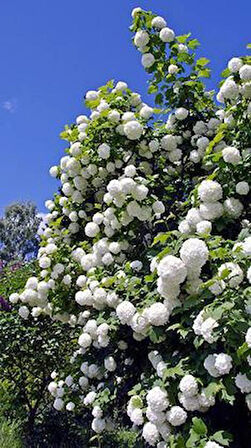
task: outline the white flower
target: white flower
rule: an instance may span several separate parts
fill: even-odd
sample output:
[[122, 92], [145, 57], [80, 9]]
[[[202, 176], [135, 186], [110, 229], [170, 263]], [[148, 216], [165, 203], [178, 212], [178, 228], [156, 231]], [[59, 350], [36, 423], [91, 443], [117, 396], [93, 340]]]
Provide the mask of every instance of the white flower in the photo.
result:
[[183, 234], [187, 234], [189, 233], [191, 229], [189, 224], [186, 220], [182, 220], [184, 221], [181, 221], [178, 227], [179, 232], [181, 232]]
[[149, 307], [147, 311], [147, 316], [151, 324], [155, 326], [160, 326], [164, 325], [168, 322], [169, 316], [169, 312], [165, 305], [160, 302], [156, 302]]
[[149, 391], [146, 397], [147, 403], [154, 412], [159, 412], [163, 411], [168, 407], [169, 403], [166, 391], [162, 390], [159, 386], [156, 386]]
[[51, 263], [51, 261], [49, 257], [44, 256], [40, 258], [39, 261], [39, 266], [43, 269], [48, 269], [46, 268], [50, 267]]
[[86, 348], [90, 346], [92, 342], [92, 340], [91, 336], [87, 333], [83, 333], [79, 336], [78, 343], [81, 347]]
[[228, 69], [233, 73], [238, 72], [242, 66], [243, 64], [241, 59], [235, 57], [230, 60], [229, 59], [228, 65]]
[[106, 426], [106, 423], [104, 419], [98, 418], [94, 418], [91, 425], [94, 432], [96, 432], [98, 434], [102, 433], [104, 430]]
[[165, 28], [162, 28], [159, 35], [161, 40], [164, 42], [168, 43], [173, 41], [175, 37], [175, 34], [173, 30], [167, 27], [163, 27]]
[[251, 348], [251, 327], [249, 327], [249, 329], [247, 331], [245, 338], [246, 343], [247, 343], [249, 348]]
[[202, 201], [208, 203], [215, 202], [221, 199], [223, 194], [221, 185], [218, 182], [210, 180], [205, 180], [199, 185], [198, 190], [198, 194], [201, 200]]
[[28, 307], [26, 306], [21, 306], [18, 311], [19, 316], [26, 320], [28, 317], [30, 313]]
[[145, 53], [142, 55], [141, 62], [144, 68], [148, 68], [152, 66], [154, 63], [155, 62], [155, 58], [153, 54], [149, 53]]
[[197, 225], [202, 219], [198, 209], [196, 208], [191, 208], [188, 212], [186, 216], [186, 220], [189, 224], [189, 225], [193, 227]]
[[184, 262], [177, 257], [170, 255], [168, 255], [163, 258], [160, 261], [158, 265], [157, 272], [158, 270], [158, 275], [162, 277], [167, 281], [177, 284], [178, 284], [182, 283], [185, 279], [187, 274], [187, 270], [185, 265]]
[[142, 425], [144, 422], [143, 413], [141, 409], [137, 408], [135, 410], [134, 408], [130, 416], [130, 420], [137, 426]]
[[232, 367], [232, 357], [224, 353], [219, 353], [221, 354], [217, 354], [215, 358], [215, 367], [221, 376], [229, 373]]
[[209, 252], [207, 247], [204, 241], [201, 240], [196, 238], [191, 238], [187, 240], [183, 243], [183, 244], [180, 251], [180, 256], [185, 265], [191, 269], [191, 270], [201, 268], [206, 262], [208, 258]]
[[220, 375], [219, 371], [216, 369], [215, 365], [216, 355], [214, 354], [209, 354], [204, 361], [204, 366], [205, 368], [212, 377], [219, 377]]
[[122, 324], [129, 324], [132, 318], [136, 311], [136, 310], [133, 304], [128, 301], [123, 301], [118, 305], [116, 309], [116, 313], [118, 317]]
[[160, 30], [165, 27], [166, 27], [166, 22], [164, 18], [160, 16], [158, 16], [154, 18], [151, 23], [152, 27], [157, 28], [155, 29], [160, 29]]
[[99, 95], [99, 92], [95, 91], [88, 91], [86, 94], [86, 100], [90, 101], [94, 101], [94, 100], [98, 99]]
[[57, 411], [61, 411], [63, 409], [64, 405], [64, 401], [60, 398], [56, 398], [53, 404], [53, 406]]
[[178, 52], [181, 53], [188, 53], [188, 47], [186, 45], [182, 44], [178, 44]]
[[239, 373], [235, 378], [235, 382], [236, 386], [240, 389], [242, 393], [251, 393], [251, 380], [249, 380], [246, 374], [243, 374]]
[[224, 202], [224, 209], [225, 211], [230, 217], [237, 218], [240, 216], [243, 210], [243, 204], [237, 199], [233, 197], [229, 198], [227, 198]]
[[150, 107], [146, 105], [145, 105], [140, 109], [140, 113], [139, 113], [141, 117], [147, 120], [153, 115], [153, 108]]
[[97, 224], [93, 222], [90, 222], [86, 224], [85, 229], [85, 233], [87, 237], [93, 238], [99, 233], [100, 229], [98, 225]]
[[191, 397], [197, 394], [198, 392], [198, 384], [196, 380], [193, 376], [188, 374], [183, 377], [179, 384], [179, 388], [183, 394], [187, 397]]
[[142, 435], [144, 439], [150, 446], [154, 446], [156, 444], [159, 437], [159, 433], [157, 427], [157, 426], [150, 422], [148, 422], [144, 425]]
[[51, 176], [51, 177], [56, 178], [58, 174], [59, 171], [57, 166], [52, 166], [49, 171], [49, 172]]
[[247, 278], [250, 284], [251, 284], [251, 266], [250, 266], [247, 271]]
[[105, 143], [101, 144], [98, 148], [98, 155], [103, 159], [108, 159], [110, 156], [110, 146]]
[[74, 410], [75, 406], [76, 405], [72, 402], [68, 402], [66, 406], [66, 410], [72, 412]]
[[146, 31], [142, 30], [138, 30], [140, 31], [137, 31], [134, 37], [134, 44], [138, 47], [143, 47], [147, 45], [150, 39], [149, 35]]
[[111, 110], [113, 111], [109, 112], [108, 117], [109, 120], [113, 123], [118, 123], [120, 119], [120, 113], [116, 110]]
[[251, 394], [248, 394], [248, 396], [247, 394], [245, 398], [247, 406], [250, 412], [251, 410]]
[[136, 271], [140, 271], [142, 269], [143, 265], [141, 261], [139, 260], [134, 260], [136, 261], [132, 261], [130, 264], [131, 268]]
[[218, 327], [218, 324], [216, 320], [210, 317], [205, 320], [204, 321], [201, 326], [201, 334], [204, 339], [209, 343], [215, 342], [214, 341], [214, 336], [212, 335], [213, 329]]
[[200, 222], [196, 225], [196, 230], [198, 234], [207, 234], [211, 233], [212, 227], [212, 225], [210, 221], [204, 220]]
[[154, 213], [159, 214], [163, 214], [165, 210], [165, 207], [162, 201], [157, 200], [157, 201], [154, 202], [152, 206]]
[[172, 75], [176, 74], [179, 70], [179, 67], [178, 66], [174, 64], [170, 64], [168, 68], [168, 73]]
[[203, 219], [206, 220], [212, 221], [222, 216], [223, 212], [223, 207], [221, 203], [219, 202], [210, 202], [206, 203], [202, 203], [199, 208], [200, 214]]
[[104, 359], [104, 365], [107, 370], [111, 372], [115, 371], [117, 366], [117, 365], [113, 357], [111, 356], [109, 356]]
[[246, 64], [242, 66], [239, 71], [240, 78], [245, 81], [247, 81], [251, 80], [251, 65], [248, 65]]
[[239, 150], [237, 148], [233, 147], [225, 147], [222, 152], [223, 158], [226, 163], [230, 163], [234, 165], [238, 164], [239, 163], [241, 159], [241, 155]]
[[161, 140], [161, 147], [166, 150], [168, 151], [172, 151], [176, 149], [177, 145], [177, 142], [175, 136], [171, 135], [165, 135]]
[[249, 186], [248, 182], [242, 181], [236, 184], [236, 192], [241, 195], [247, 195], [249, 191]]
[[173, 406], [167, 413], [167, 420], [174, 426], [179, 426], [185, 423], [185, 422], [187, 418], [187, 414], [185, 410], [179, 406]]
[[137, 14], [141, 12], [142, 10], [142, 8], [138, 7], [137, 7], [133, 9], [131, 13], [131, 17], [134, 18], [138, 15]]
[[220, 92], [223, 96], [223, 98], [228, 99], [234, 99], [238, 96], [239, 92], [239, 90], [238, 86], [235, 82], [234, 80], [228, 78], [221, 87]]
[[204, 448], [223, 448], [221, 444], [220, 446], [218, 443], [212, 441], [208, 441], [205, 446]]
[[187, 118], [189, 112], [188, 111], [188, 110], [183, 107], [179, 107], [181, 108], [176, 109], [175, 113], [175, 117], [179, 120], [181, 121]]
[[228, 282], [230, 287], [232, 288], [236, 288], [243, 281], [244, 275], [242, 270], [238, 264], [230, 262], [229, 262], [222, 264], [218, 270], [218, 274], [221, 278], [221, 276], [224, 270], [226, 270], [226, 269], [230, 271], [226, 278], [223, 279]]
[[133, 120], [128, 122], [124, 125], [124, 132], [128, 139], [132, 140], [136, 140], [140, 138], [143, 132], [143, 128], [141, 124], [137, 121]]

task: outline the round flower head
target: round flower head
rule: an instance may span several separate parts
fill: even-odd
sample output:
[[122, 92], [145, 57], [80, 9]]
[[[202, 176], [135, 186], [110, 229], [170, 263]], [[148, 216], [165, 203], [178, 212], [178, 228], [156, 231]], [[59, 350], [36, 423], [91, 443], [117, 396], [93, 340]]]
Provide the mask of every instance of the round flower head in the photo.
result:
[[224, 202], [224, 209], [227, 214], [228, 215], [233, 218], [237, 218], [241, 215], [243, 210], [243, 206], [241, 202], [237, 199], [233, 197], [229, 198], [227, 198]]
[[195, 378], [191, 375], [185, 375], [182, 379], [179, 384], [179, 388], [183, 394], [187, 397], [191, 397], [198, 394], [198, 384]]
[[154, 18], [151, 23], [152, 27], [153, 27], [160, 30], [164, 28], [165, 26], [166, 28], [166, 22], [163, 17], [159, 16], [158, 16]]
[[149, 41], [150, 40], [149, 35], [146, 31], [142, 30], [140, 30], [135, 34], [134, 41], [135, 45], [138, 47], [143, 47], [147, 45]]
[[152, 66], [154, 64], [155, 60], [155, 58], [153, 54], [149, 53], [144, 53], [142, 56], [142, 57], [141, 61], [144, 68], [148, 68]]
[[175, 117], [179, 120], [181, 121], [187, 118], [189, 112], [188, 111], [188, 110], [182, 107], [181, 107], [177, 109], [176, 109], [175, 113]]
[[153, 411], [159, 412], [163, 411], [167, 408], [169, 403], [167, 397], [167, 393], [164, 391], [158, 386], [156, 386], [147, 393], [146, 399], [148, 404]]
[[226, 163], [229, 163], [235, 165], [239, 163], [241, 159], [241, 157], [240, 153], [238, 149], [234, 147], [225, 147], [222, 152], [223, 158]]
[[228, 63], [228, 69], [233, 73], [238, 72], [242, 66], [243, 64], [241, 59], [235, 57], [231, 59]]
[[245, 338], [246, 343], [247, 343], [249, 348], [251, 348], [251, 326], [247, 331]]
[[156, 425], [150, 422], [148, 422], [144, 424], [142, 435], [145, 441], [151, 446], [155, 446], [159, 438], [159, 432]]
[[247, 81], [251, 80], [251, 65], [248, 65], [246, 64], [242, 66], [239, 71], [240, 78], [245, 81]]
[[173, 41], [175, 37], [175, 34], [173, 30], [167, 27], [165, 27], [161, 29], [160, 34], [160, 39], [164, 42], [168, 43]]
[[241, 195], [247, 195], [249, 191], [249, 185], [246, 181], [242, 181], [236, 184], [236, 192]]
[[180, 251], [180, 257], [187, 267], [188, 265], [191, 270], [201, 268], [206, 262], [208, 258], [209, 253], [208, 249], [206, 245], [202, 240], [195, 238], [191, 238], [187, 240], [183, 243], [183, 244]]
[[205, 180], [199, 185], [198, 190], [198, 194], [201, 200], [202, 201], [208, 203], [215, 202], [221, 199], [223, 194], [221, 185], [218, 182], [210, 180]]
[[187, 274], [187, 270], [185, 265], [183, 261], [176, 257], [171, 255], [167, 255], [159, 262], [157, 270], [159, 276], [164, 278], [164, 279], [173, 283], [178, 284], [182, 283], [185, 279]]
[[135, 120], [127, 122], [124, 126], [124, 130], [125, 134], [129, 140], [136, 140], [140, 138], [143, 132], [143, 128], [141, 124]]
[[167, 419], [173, 427], [174, 426], [179, 426], [185, 423], [185, 422], [187, 418], [187, 414], [185, 410], [179, 406], [173, 406], [167, 413]]
[[167, 307], [166, 309], [165, 305], [160, 302], [156, 302], [149, 307], [147, 311], [147, 316], [151, 324], [155, 326], [160, 326], [165, 325], [168, 321], [170, 312], [169, 314]]

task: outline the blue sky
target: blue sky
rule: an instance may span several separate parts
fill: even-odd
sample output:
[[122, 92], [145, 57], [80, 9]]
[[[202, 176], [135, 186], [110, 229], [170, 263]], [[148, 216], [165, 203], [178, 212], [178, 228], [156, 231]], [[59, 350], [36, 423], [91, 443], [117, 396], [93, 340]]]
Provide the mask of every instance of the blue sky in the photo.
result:
[[1, 64], [0, 75], [0, 215], [5, 206], [15, 200], [33, 200], [40, 211], [44, 211], [44, 201], [52, 196], [57, 187], [57, 183], [48, 174], [49, 167], [57, 163], [62, 155], [65, 144], [58, 137], [65, 123], [71, 123], [78, 114], [84, 113], [83, 98], [85, 90], [96, 88], [112, 78], [126, 81], [132, 89], [141, 93], [147, 102], [146, 87], [147, 76], [141, 66], [139, 54], [131, 43], [131, 35], [128, 29], [131, 19], [131, 9], [137, 6], [154, 11], [166, 18], [169, 26], [179, 34], [190, 31], [201, 43], [200, 55], [210, 58], [213, 72], [210, 88], [215, 88], [220, 78], [220, 74], [229, 58], [246, 53], [245, 45], [251, 40], [249, 35], [251, 6], [248, 0], [153, 0], [144, 0], [136, 2], [129, 0], [23, 0], [1, 1], [0, 26]]

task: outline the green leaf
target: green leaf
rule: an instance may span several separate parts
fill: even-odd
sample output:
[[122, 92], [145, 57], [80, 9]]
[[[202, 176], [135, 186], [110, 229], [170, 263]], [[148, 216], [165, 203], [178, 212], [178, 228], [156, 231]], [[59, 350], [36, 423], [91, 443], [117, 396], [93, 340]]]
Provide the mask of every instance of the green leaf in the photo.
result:
[[193, 39], [188, 42], [188, 47], [192, 49], [193, 49], [197, 48], [200, 44], [198, 40], [197, 39]]
[[223, 431], [218, 431], [210, 438], [223, 446], [229, 446], [229, 444], [232, 440], [233, 439], [231, 434], [228, 433]]
[[211, 74], [211, 70], [208, 68], [204, 68], [206, 69], [200, 70], [198, 72], [198, 76], [204, 78], [209, 78]]
[[249, 352], [249, 348], [247, 343], [246, 342], [240, 346], [237, 351], [237, 354], [238, 358], [246, 357], [244, 356]]
[[247, 50], [248, 49], [251, 49], [251, 43], [250, 43], [246, 45]]
[[200, 58], [196, 61], [196, 66], [200, 67], [204, 67], [206, 65], [210, 62], [210, 60], [204, 57]]
[[205, 389], [204, 387], [204, 392], [206, 396], [207, 397], [211, 397], [209, 396], [216, 395], [222, 388], [222, 384], [218, 383], [213, 381], [214, 382], [209, 383], [209, 384]]
[[192, 427], [195, 432], [200, 435], [206, 435], [207, 433], [207, 427], [203, 421], [202, 419], [195, 417], [192, 419], [193, 425], [193, 427]]
[[179, 43], [183, 43], [183, 45], [190, 36], [192, 34], [190, 33], [182, 35], [176, 37], [176, 39]]

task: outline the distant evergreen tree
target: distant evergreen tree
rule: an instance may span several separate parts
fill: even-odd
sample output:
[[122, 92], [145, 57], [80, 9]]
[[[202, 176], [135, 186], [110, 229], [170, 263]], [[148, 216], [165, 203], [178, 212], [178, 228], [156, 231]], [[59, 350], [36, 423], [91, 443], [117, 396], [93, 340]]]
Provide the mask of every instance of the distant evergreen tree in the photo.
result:
[[14, 260], [23, 260], [30, 256], [36, 256], [38, 248], [39, 238], [37, 233], [41, 219], [38, 215], [38, 211], [34, 203], [28, 202], [20, 203], [22, 202], [16, 202], [6, 207], [4, 217], [0, 219], [0, 259], [6, 262]]

